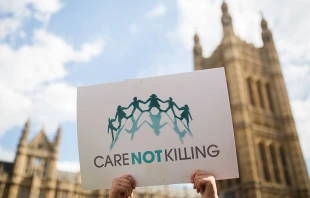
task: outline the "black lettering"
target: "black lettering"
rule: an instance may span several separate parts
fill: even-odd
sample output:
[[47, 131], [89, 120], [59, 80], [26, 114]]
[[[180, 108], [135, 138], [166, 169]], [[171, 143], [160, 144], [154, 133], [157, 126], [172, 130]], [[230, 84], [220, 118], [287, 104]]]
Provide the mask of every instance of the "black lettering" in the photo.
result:
[[98, 158], [105, 159], [101, 156], [97, 156], [94, 160], [94, 165], [98, 168], [100, 168], [104, 166], [103, 162], [102, 165], [97, 165], [96, 161]]
[[187, 155], [186, 151], [186, 147], [184, 147], [184, 151], [185, 155], [184, 153], [185, 157], [183, 158], [182, 159], [181, 152], [180, 148], [178, 148], [179, 154], [179, 159], [182, 160], [187, 160], [192, 158], [188, 158]]
[[169, 157], [171, 161], [175, 161], [171, 158], [170, 154], [172, 150], [171, 148], [170, 150], [167, 155], [167, 150], [165, 148], [165, 158], [167, 162], [168, 160], [167, 156], [168, 157]]
[[107, 155], [106, 161], [105, 164], [105, 168], [109, 162], [110, 163], [112, 167], [113, 166], [114, 166], [109, 155]]
[[203, 152], [196, 146], [195, 145], [196, 155], [197, 160], [198, 158], [198, 151], [205, 159], [206, 157], [205, 145], [204, 147], [203, 145]]
[[174, 150], [175, 155], [175, 159], [177, 162], [177, 156], [176, 147]]
[[129, 165], [129, 163], [126, 163], [125, 160], [129, 160], [129, 158], [125, 158], [125, 155], [128, 155], [128, 153], [124, 153], [123, 156], [123, 165]]
[[185, 146], [184, 148], [185, 158], [186, 160], [191, 159], [191, 158], [187, 156], [187, 151]]
[[192, 148], [191, 146], [192, 159], [195, 159], [194, 152], [193, 146]]
[[209, 156], [213, 157], [217, 157], [219, 155], [220, 151], [219, 150], [215, 150], [211, 152], [213, 153], [217, 153], [212, 155], [210, 152], [210, 148], [213, 147], [219, 148], [218, 147], [217, 145], [210, 145], [207, 150], [207, 151], [209, 155]]
[[[120, 165], [118, 166], [122, 166], [120, 162], [118, 161], [121, 161], [121, 155], [119, 154], [115, 154], [114, 157], [114, 162], [115, 166], [117, 166], [116, 162], [117, 163]], [[119, 157], [118, 158], [118, 159], [115, 158]]]

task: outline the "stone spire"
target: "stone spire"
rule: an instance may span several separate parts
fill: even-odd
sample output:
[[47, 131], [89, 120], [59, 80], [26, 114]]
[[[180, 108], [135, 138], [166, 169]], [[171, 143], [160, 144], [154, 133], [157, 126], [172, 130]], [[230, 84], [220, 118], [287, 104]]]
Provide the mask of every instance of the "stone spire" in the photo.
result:
[[27, 139], [29, 132], [30, 120], [27, 120], [27, 121], [24, 126], [20, 140], [19, 146], [23, 146], [27, 144]]
[[225, 36], [234, 35], [234, 32], [232, 22], [232, 18], [229, 12], [227, 4], [224, 0], [223, 3], [221, 7], [222, 11], [222, 20], [221, 20], [223, 28], [224, 36], [225, 38]]
[[59, 144], [60, 144], [61, 134], [61, 128], [60, 126], [57, 130], [57, 131], [54, 141], [54, 148], [58, 150]]
[[198, 33], [195, 33], [194, 38], [194, 45], [193, 50], [194, 64], [195, 70], [198, 70], [202, 68], [202, 63], [203, 59], [202, 52], [202, 48], [200, 44], [200, 40], [198, 35], [196, 34]]
[[270, 30], [268, 26], [268, 24], [263, 15], [262, 16], [261, 24], [262, 32], [262, 39], [264, 44], [269, 43], [267, 42], [272, 42], [273, 40], [272, 36], [272, 32]]
[[200, 40], [198, 35], [196, 34], [198, 33], [195, 33], [194, 38], [194, 45], [193, 49], [194, 55], [199, 56], [203, 55], [202, 54], [202, 48], [200, 44]]

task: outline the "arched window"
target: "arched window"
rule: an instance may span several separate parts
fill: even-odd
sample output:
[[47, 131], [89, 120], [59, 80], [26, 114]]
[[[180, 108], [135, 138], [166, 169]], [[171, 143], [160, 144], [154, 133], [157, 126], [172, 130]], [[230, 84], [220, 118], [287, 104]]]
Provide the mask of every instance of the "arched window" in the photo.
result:
[[262, 90], [262, 86], [261, 81], [257, 81], [257, 87], [260, 103], [260, 105], [263, 109], [265, 107], [264, 103], [264, 99]]
[[270, 108], [271, 111], [274, 111], [274, 107], [272, 98], [271, 93], [271, 87], [269, 83], [267, 83], [266, 86], [267, 95]]
[[252, 79], [249, 77], [247, 80], [248, 91], [250, 99], [251, 104], [254, 106], [255, 106], [254, 96], [252, 86]]
[[283, 168], [285, 179], [285, 180], [287, 184], [287, 185], [291, 185], [291, 180], [288, 169], [287, 165], [287, 161], [285, 156], [285, 152], [283, 148], [284, 147], [280, 147], [280, 155], [281, 161]]
[[265, 145], [261, 142], [260, 144], [259, 142], [259, 149], [261, 157], [263, 171], [265, 180], [268, 181], [270, 181], [271, 178], [270, 173], [268, 167], [268, 163], [265, 149]]
[[279, 170], [277, 157], [276, 155], [276, 151], [274, 146], [273, 145], [269, 145], [271, 146], [269, 147], [272, 160], [273, 166], [274, 171], [275, 175], [276, 182], [279, 183], [281, 182]]

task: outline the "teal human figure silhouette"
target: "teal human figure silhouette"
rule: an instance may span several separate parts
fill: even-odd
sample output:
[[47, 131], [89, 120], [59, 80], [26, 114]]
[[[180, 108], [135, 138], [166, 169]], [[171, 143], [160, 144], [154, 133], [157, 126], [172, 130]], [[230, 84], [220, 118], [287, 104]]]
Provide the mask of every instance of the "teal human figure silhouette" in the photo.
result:
[[117, 128], [118, 129], [119, 129], [121, 125], [122, 119], [125, 119], [123, 118], [127, 119], [131, 117], [133, 115], [127, 116], [126, 113], [124, 111], [125, 109], [129, 109], [124, 107], [123, 107], [119, 105], [117, 108], [117, 111], [115, 117], [115, 121], [117, 117], [118, 119], [119, 124]]
[[163, 111], [160, 107], [160, 105], [158, 101], [162, 102], [163, 103], [165, 102], [163, 101], [156, 96], [156, 94], [152, 94], [148, 100], [142, 103], [145, 104], [149, 102], [150, 102], [149, 104], [149, 108], [148, 110], [144, 110], [144, 112], [146, 111], [150, 111], [153, 107], [158, 109], [159, 111]]
[[180, 111], [183, 110], [182, 114], [181, 112], [181, 117], [175, 116], [182, 121], [184, 118], [187, 122], [187, 127], [189, 127], [189, 118], [190, 116], [191, 120], [193, 120], [191, 114], [190, 114], [188, 105], [184, 105], [183, 107], [179, 108]]
[[109, 118], [108, 121], [108, 135], [111, 129], [112, 139], [112, 143], [114, 140], [114, 133], [112, 132], [117, 131], [117, 128], [114, 127], [113, 122], [116, 120], [114, 119]]
[[[167, 113], [167, 115], [173, 124], [173, 127], [171, 126], [178, 135], [181, 142], [183, 143], [183, 137], [185, 136], [186, 132], [186, 130], [183, 130], [181, 131], [178, 125], [178, 123], [176, 118], [175, 116], [173, 120]], [[190, 131], [189, 133], [191, 134]]]
[[178, 107], [176, 108], [179, 109], [178, 105], [175, 103], [171, 97], [168, 98], [170, 99], [164, 102], [164, 103], [168, 102], [168, 106], [166, 110], [164, 110], [164, 112], [168, 112], [170, 108], [172, 111], [174, 116], [176, 116], [174, 109], [174, 106]]
[[145, 121], [154, 131], [155, 134], [158, 135], [160, 134], [160, 129], [161, 129], [167, 124], [169, 123], [165, 122], [165, 123], [161, 125], [160, 123], [161, 119], [161, 113], [163, 112], [159, 111], [156, 115], [152, 114], [152, 112], [149, 112], [149, 116], [151, 120], [152, 123], [150, 123], [147, 121]]
[[140, 113], [140, 114], [136, 120], [135, 120], [134, 116], [131, 117], [132, 125], [131, 129], [129, 130], [130, 129], [125, 129], [127, 133], [131, 133], [131, 140], [133, 139], [135, 132], [137, 132], [142, 126], [145, 122], [145, 121], [138, 126], [138, 123], [143, 113]]
[[127, 120], [126, 120], [124, 124], [121, 128], [117, 129], [117, 130], [114, 141], [111, 143], [110, 148], [111, 150], [114, 146], [114, 145], [117, 141], [119, 136], [126, 124]]
[[128, 110], [132, 105], [133, 107], [133, 109], [131, 115], [132, 117], [133, 115], [137, 108], [140, 112], [142, 112], [144, 111], [140, 108], [139, 103], [143, 103], [143, 101], [142, 100], [138, 100], [136, 96], [135, 98], [134, 96], [133, 101], [127, 108]]

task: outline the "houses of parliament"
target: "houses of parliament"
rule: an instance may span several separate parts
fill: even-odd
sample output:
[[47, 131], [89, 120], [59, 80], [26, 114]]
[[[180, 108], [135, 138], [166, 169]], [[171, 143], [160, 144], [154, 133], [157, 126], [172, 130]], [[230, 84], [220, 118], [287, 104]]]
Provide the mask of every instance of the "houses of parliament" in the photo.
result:
[[[309, 178], [295, 125], [277, 51], [275, 45], [272, 33], [263, 17], [261, 23], [263, 47], [258, 48], [244, 41], [235, 34], [231, 16], [227, 5], [224, 1], [221, 7], [222, 13], [221, 21], [223, 28], [222, 40], [209, 58], [203, 57], [202, 48], [198, 34], [194, 36], [193, 58], [194, 62], [194, 70], [224, 67], [226, 75], [236, 144], [240, 178], [227, 180], [217, 181], [220, 198], [310, 198], [310, 187]], [[55, 138], [49, 142], [43, 130], [28, 143], [27, 138], [29, 131], [29, 122], [27, 122], [21, 134], [14, 162], [0, 162], [0, 197], [9, 198], [21, 198], [25, 197], [36, 198], [108, 198], [108, 190], [82, 191], [79, 173], [71, 173], [58, 171], [56, 167], [62, 130], [57, 131]], [[192, 190], [178, 189], [166, 186], [155, 188], [144, 188], [135, 192], [135, 197], [141, 198], [200, 197], [197, 193]]]

